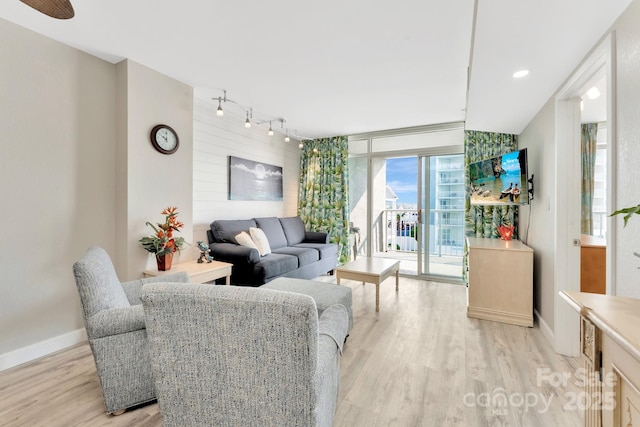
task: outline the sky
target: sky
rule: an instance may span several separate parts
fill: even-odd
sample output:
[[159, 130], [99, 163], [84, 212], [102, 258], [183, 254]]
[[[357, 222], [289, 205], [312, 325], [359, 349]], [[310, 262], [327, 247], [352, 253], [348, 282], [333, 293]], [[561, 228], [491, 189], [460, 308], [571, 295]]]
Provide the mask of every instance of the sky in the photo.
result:
[[398, 198], [397, 204], [417, 204], [417, 157], [409, 157], [407, 158], [397, 158], [387, 159], [386, 166], [386, 179], [387, 183], [396, 194]]

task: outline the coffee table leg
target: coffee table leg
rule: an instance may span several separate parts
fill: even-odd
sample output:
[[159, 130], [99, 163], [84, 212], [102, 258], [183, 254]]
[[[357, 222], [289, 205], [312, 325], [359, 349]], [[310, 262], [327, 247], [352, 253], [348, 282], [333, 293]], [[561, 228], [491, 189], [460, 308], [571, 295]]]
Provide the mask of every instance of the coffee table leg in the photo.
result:
[[399, 270], [400, 269], [396, 270], [396, 291], [398, 291], [399, 279]]
[[375, 283], [376, 287], [376, 312], [380, 311], [379, 310], [379, 289], [380, 285], [379, 281]]

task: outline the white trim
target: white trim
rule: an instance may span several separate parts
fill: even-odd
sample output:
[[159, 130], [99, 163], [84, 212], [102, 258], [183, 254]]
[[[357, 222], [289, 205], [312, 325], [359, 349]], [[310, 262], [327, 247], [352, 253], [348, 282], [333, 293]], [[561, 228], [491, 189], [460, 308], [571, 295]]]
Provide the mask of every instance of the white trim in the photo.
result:
[[0, 355], [0, 371], [6, 370], [13, 367], [36, 359], [69, 347], [73, 345], [87, 341], [86, 330], [83, 328], [24, 347]]
[[555, 340], [553, 331], [546, 323], [543, 318], [535, 308], [534, 311], [534, 318], [537, 322], [542, 333], [549, 343], [553, 344]]
[[[555, 198], [556, 214], [554, 220], [555, 234], [554, 238], [555, 256], [554, 279], [554, 348], [557, 353], [575, 357], [579, 355], [579, 318], [574, 310], [560, 298], [559, 293], [566, 290], [576, 291], [580, 289], [580, 200], [580, 130], [580, 98], [572, 97], [568, 99], [556, 98], [555, 169]], [[578, 245], [573, 244], [577, 239]]]
[[[608, 43], [609, 51], [606, 68], [607, 90], [607, 118], [606, 122], [607, 136], [607, 175], [606, 179], [607, 191], [607, 208], [608, 212], [614, 212], [616, 209], [616, 193], [614, 190], [616, 187], [616, 158], [618, 157], [613, 154], [617, 152], [617, 127], [616, 120], [617, 114], [616, 101], [617, 85], [616, 64], [616, 52], [615, 48], [616, 38], [615, 32], [611, 32], [610, 36], [602, 44]], [[615, 271], [616, 247], [615, 223], [613, 218], [609, 216], [607, 220], [606, 249], [606, 291], [607, 295], [616, 295]]]

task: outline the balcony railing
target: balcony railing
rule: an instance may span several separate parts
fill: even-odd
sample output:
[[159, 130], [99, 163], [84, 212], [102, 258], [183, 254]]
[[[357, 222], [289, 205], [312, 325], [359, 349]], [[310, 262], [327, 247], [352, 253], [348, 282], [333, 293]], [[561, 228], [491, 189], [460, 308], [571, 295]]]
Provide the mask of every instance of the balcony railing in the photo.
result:
[[[462, 256], [464, 241], [464, 209], [431, 209], [429, 221], [424, 225], [429, 227], [429, 255], [446, 256]], [[387, 242], [386, 252], [417, 252], [420, 238], [417, 234], [418, 210], [396, 209], [388, 209], [384, 211], [385, 231], [385, 242]]]

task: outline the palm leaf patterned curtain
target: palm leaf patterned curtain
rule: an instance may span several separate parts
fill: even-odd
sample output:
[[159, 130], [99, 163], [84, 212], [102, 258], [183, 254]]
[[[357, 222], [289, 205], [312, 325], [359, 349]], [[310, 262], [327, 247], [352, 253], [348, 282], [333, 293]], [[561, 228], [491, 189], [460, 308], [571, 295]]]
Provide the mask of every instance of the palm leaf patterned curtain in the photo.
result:
[[593, 235], [593, 220], [592, 213], [594, 193], [594, 180], [596, 151], [597, 127], [597, 123], [589, 123], [581, 125], [582, 180], [581, 189], [581, 234]]
[[[514, 225], [516, 237], [518, 232], [517, 223], [518, 206], [471, 206], [470, 201], [468, 164], [517, 150], [517, 135], [476, 131], [465, 131], [464, 151], [465, 173], [465, 180], [467, 187], [465, 198], [465, 234], [470, 237], [489, 238], [500, 238], [497, 228], [500, 224]], [[468, 262], [468, 255], [465, 241], [465, 252], [463, 263], [463, 277], [466, 281], [466, 273]]]
[[350, 259], [349, 235], [348, 167], [348, 140], [346, 136], [339, 137], [325, 138], [305, 142], [302, 150], [300, 169], [298, 213], [308, 230], [325, 232], [329, 233], [331, 242], [339, 244], [338, 258], [341, 265]]

